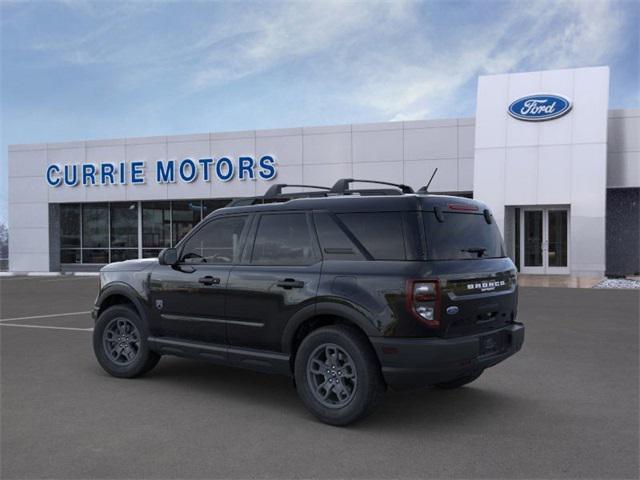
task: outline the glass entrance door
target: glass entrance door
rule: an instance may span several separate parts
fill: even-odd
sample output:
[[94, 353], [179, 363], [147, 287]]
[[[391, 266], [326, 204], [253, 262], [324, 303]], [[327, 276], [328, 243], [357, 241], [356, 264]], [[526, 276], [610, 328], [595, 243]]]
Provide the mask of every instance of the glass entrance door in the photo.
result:
[[548, 208], [523, 208], [520, 217], [520, 256], [519, 260], [520, 270], [523, 273], [554, 274], [569, 274], [569, 257], [568, 238], [569, 222], [568, 209], [550, 207]]

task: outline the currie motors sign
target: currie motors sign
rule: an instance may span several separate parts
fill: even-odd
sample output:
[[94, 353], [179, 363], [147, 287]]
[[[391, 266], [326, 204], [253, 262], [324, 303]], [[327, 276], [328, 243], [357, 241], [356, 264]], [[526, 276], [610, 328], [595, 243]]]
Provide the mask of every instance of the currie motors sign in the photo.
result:
[[509, 105], [508, 111], [511, 116], [517, 119], [525, 121], [543, 121], [558, 118], [564, 115], [570, 111], [572, 107], [571, 101], [567, 98], [559, 95], [547, 94], [536, 94], [523, 97], [516, 100]]
[[113, 163], [109, 162], [72, 164], [49, 164], [46, 169], [46, 181], [52, 187], [68, 186], [73, 187], [78, 185], [89, 186], [116, 185], [138, 185], [146, 183], [148, 177], [159, 184], [180, 182], [187, 183], [198, 181], [210, 182], [214, 179], [221, 182], [227, 182], [234, 179], [243, 180], [254, 180], [259, 179], [267, 181], [275, 178], [277, 174], [277, 166], [274, 156], [266, 155], [258, 159], [248, 156], [241, 156], [236, 159], [231, 157], [192, 159], [186, 158], [179, 161], [171, 159], [167, 160], [157, 160], [151, 167], [152, 172], [147, 173], [147, 165], [145, 161], [137, 161]]

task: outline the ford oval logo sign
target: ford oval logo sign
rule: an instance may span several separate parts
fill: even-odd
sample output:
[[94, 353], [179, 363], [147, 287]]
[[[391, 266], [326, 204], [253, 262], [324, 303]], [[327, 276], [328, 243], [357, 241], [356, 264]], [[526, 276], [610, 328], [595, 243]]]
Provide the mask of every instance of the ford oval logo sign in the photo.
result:
[[516, 100], [509, 105], [508, 111], [511, 116], [517, 119], [527, 121], [542, 121], [554, 119], [563, 116], [571, 110], [572, 104], [568, 98], [562, 96], [549, 94], [537, 94], [520, 98]]

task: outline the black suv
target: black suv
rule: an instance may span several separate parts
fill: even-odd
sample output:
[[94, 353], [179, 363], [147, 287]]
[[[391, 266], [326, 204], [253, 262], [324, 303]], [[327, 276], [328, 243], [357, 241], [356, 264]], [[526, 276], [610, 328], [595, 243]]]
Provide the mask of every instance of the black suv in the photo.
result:
[[476, 380], [485, 370], [517, 352], [523, 344], [524, 326], [517, 322], [517, 287], [515, 266], [505, 254], [501, 236], [488, 208], [483, 203], [465, 198], [415, 193], [407, 186], [377, 190], [349, 190], [352, 179], [342, 179], [331, 189], [288, 196], [282, 193], [283, 184], [272, 187], [265, 197], [245, 199], [210, 214], [173, 248], [165, 249], [157, 259], [125, 261], [104, 266], [100, 274], [101, 289], [95, 305], [93, 346], [100, 365], [114, 377], [135, 377], [150, 371], [164, 354], [184, 356], [223, 364], [292, 376], [302, 401], [313, 414], [328, 424], [346, 425], [372, 412], [387, 387], [401, 389], [425, 386], [456, 388]]

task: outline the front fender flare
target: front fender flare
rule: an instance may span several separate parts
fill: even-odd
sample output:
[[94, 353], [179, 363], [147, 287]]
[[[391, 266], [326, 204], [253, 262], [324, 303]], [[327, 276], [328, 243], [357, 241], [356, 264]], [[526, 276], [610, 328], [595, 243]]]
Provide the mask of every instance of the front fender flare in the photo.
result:
[[134, 288], [128, 284], [123, 282], [114, 282], [107, 285], [99, 294], [95, 304], [95, 309], [96, 313], [100, 310], [105, 300], [114, 295], [120, 295], [128, 299], [133, 304], [143, 320], [148, 321], [147, 309]]

